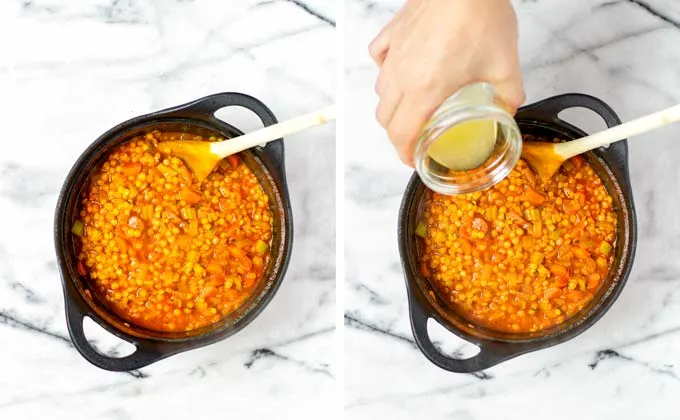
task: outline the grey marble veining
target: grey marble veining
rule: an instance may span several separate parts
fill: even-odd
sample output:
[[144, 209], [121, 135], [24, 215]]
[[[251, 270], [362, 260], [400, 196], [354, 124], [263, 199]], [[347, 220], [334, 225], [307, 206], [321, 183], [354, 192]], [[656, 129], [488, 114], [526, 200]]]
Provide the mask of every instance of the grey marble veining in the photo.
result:
[[[215, 0], [75, 0], [13, 0], [0, 2], [0, 120], [2, 124], [0, 167], [0, 365], [0, 419], [49, 419], [225, 418], [241, 417], [258, 418], [275, 414], [282, 418], [314, 418], [332, 402], [335, 385], [334, 361], [335, 259], [335, 127], [331, 124], [289, 137], [286, 146], [286, 166], [295, 222], [294, 250], [288, 273], [274, 300], [249, 327], [224, 342], [170, 358], [134, 373], [108, 373], [91, 366], [72, 347], [66, 329], [62, 294], [53, 245], [53, 215], [57, 195], [68, 170], [87, 145], [109, 128], [132, 117], [223, 91], [239, 91], [259, 97], [283, 120], [333, 102], [335, 85], [335, 7], [332, 0], [219, 1]], [[85, 329], [104, 353], [121, 354], [127, 348], [89, 324]], [[245, 111], [228, 110], [217, 114], [245, 131], [257, 128], [259, 123]], [[309, 404], [297, 403], [312, 398]]]
[[[345, 208], [346, 264], [346, 419], [388, 418], [399, 419], [427, 418], [464, 420], [567, 419], [675, 419], [680, 411], [680, 258], [680, 204], [679, 125], [668, 127], [630, 140], [630, 170], [638, 213], [639, 235], [636, 261], [628, 283], [614, 306], [598, 323], [581, 336], [556, 347], [526, 355], [474, 375], [449, 374], [430, 364], [415, 346], [410, 329], [404, 281], [400, 268], [396, 234], [398, 206], [411, 171], [400, 163], [373, 115], [377, 100], [373, 90], [377, 73], [365, 46], [400, 7], [401, 1], [350, 0], [346, 3], [347, 17], [347, 127]], [[572, 1], [530, 0], [514, 2], [520, 25], [520, 51], [528, 103], [561, 93], [578, 92], [594, 95], [609, 103], [625, 121], [680, 102], [680, 3], [675, 0]], [[466, 351], [471, 347], [436, 325], [430, 331], [447, 352]], [[563, 117], [593, 131], [604, 124], [586, 112], [568, 111]]]

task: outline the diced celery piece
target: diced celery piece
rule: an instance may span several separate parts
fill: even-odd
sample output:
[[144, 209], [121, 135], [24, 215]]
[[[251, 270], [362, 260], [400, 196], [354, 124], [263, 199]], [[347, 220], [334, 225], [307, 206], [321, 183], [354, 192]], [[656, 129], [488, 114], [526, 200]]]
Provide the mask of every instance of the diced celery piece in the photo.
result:
[[425, 238], [427, 237], [427, 227], [423, 222], [419, 222], [416, 228], [415, 233], [418, 236]]
[[612, 247], [608, 242], [604, 241], [602, 241], [599, 247], [599, 251], [604, 255], [608, 255], [611, 251]]
[[84, 225], [82, 221], [78, 220], [76, 220], [73, 225], [72, 228], [72, 233], [76, 235], [77, 236], [82, 237], [84, 234]]
[[269, 247], [264, 241], [260, 240], [258, 240], [255, 245], [255, 251], [260, 254], [263, 255], [266, 253]]

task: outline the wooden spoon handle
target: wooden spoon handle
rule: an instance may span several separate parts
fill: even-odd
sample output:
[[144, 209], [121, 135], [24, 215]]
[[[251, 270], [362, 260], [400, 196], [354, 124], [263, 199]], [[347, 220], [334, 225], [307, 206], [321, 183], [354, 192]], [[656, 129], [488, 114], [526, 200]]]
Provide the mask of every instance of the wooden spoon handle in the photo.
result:
[[591, 135], [573, 141], [560, 144], [556, 146], [555, 150], [562, 156], [567, 159], [580, 154], [609, 144], [630, 137], [650, 131], [680, 121], [680, 104], [675, 106], [647, 115]]
[[336, 119], [336, 106], [334, 105], [273, 125], [264, 128], [238, 137], [219, 142], [211, 143], [211, 152], [216, 155], [222, 158], [270, 141], [278, 139], [301, 131], [314, 126], [321, 125]]

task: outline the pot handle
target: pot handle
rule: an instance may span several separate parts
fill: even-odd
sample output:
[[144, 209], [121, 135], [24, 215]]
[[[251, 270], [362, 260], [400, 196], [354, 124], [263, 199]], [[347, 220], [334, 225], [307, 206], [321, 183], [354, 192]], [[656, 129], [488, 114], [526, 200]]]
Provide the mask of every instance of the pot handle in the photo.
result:
[[[202, 98], [187, 104], [181, 105], [175, 108], [168, 109], [164, 114], [182, 117], [196, 118], [211, 121], [209, 122], [219, 124], [224, 123], [214, 115], [220, 109], [232, 106], [239, 106], [248, 109], [257, 115], [265, 127], [278, 123], [277, 119], [273, 112], [261, 101], [251, 96], [242, 93], [234, 92], [224, 92]], [[284, 147], [282, 139], [271, 141], [264, 147], [269, 153], [277, 164], [280, 170], [282, 175], [285, 175], [285, 160]]]
[[103, 354], [96, 350], [88, 341], [85, 335], [83, 322], [86, 314], [77, 303], [67, 297], [65, 304], [66, 306], [66, 316], [67, 326], [74, 346], [84, 358], [97, 367], [110, 371], [129, 371], [141, 368], [167, 357], [178, 352], [177, 350], [173, 351], [163, 351], [155, 346], [140, 342], [131, 342], [137, 349], [131, 354], [121, 358], [110, 357]]
[[[616, 126], [621, 124], [621, 120], [614, 110], [608, 104], [597, 98], [589, 95], [576, 93], [569, 93], [552, 97], [518, 109], [517, 118], [525, 118], [542, 120], [551, 123], [555, 123], [568, 126], [574, 129], [573, 125], [559, 118], [559, 113], [570, 108], [586, 108], [598, 114], [605, 122], [608, 127]], [[611, 144], [606, 150], [615, 158], [621, 169], [627, 172], [627, 163], [628, 149], [626, 140], [622, 140]]]
[[420, 304], [414, 298], [410, 296], [409, 301], [411, 326], [417, 346], [432, 363], [445, 370], [458, 373], [473, 373], [487, 369], [505, 361], [534, 350], [533, 346], [522, 344], [510, 344], [483, 340], [475, 343], [480, 349], [479, 353], [472, 357], [465, 359], [456, 359], [442, 353], [434, 344], [429, 336], [427, 329], [427, 322], [431, 316], [425, 312]]

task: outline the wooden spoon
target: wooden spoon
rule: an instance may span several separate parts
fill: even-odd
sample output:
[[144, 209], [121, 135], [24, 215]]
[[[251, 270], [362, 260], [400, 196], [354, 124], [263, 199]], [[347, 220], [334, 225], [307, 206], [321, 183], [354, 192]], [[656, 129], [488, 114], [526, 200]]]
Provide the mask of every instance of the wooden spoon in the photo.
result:
[[174, 155], [183, 160], [192, 172], [200, 183], [212, 172], [220, 161], [226, 157], [261, 144], [284, 137], [311, 127], [324, 124], [337, 118], [335, 105], [307, 114], [237, 137], [218, 142], [192, 141], [169, 141], [160, 143], [159, 148], [161, 152]]
[[522, 147], [521, 156], [537, 173], [544, 180], [550, 179], [559, 169], [566, 160], [583, 153], [635, 135], [643, 133], [680, 121], [680, 104], [608, 129], [598, 133], [584, 137], [580, 139], [562, 143], [532, 142], [525, 142]]

